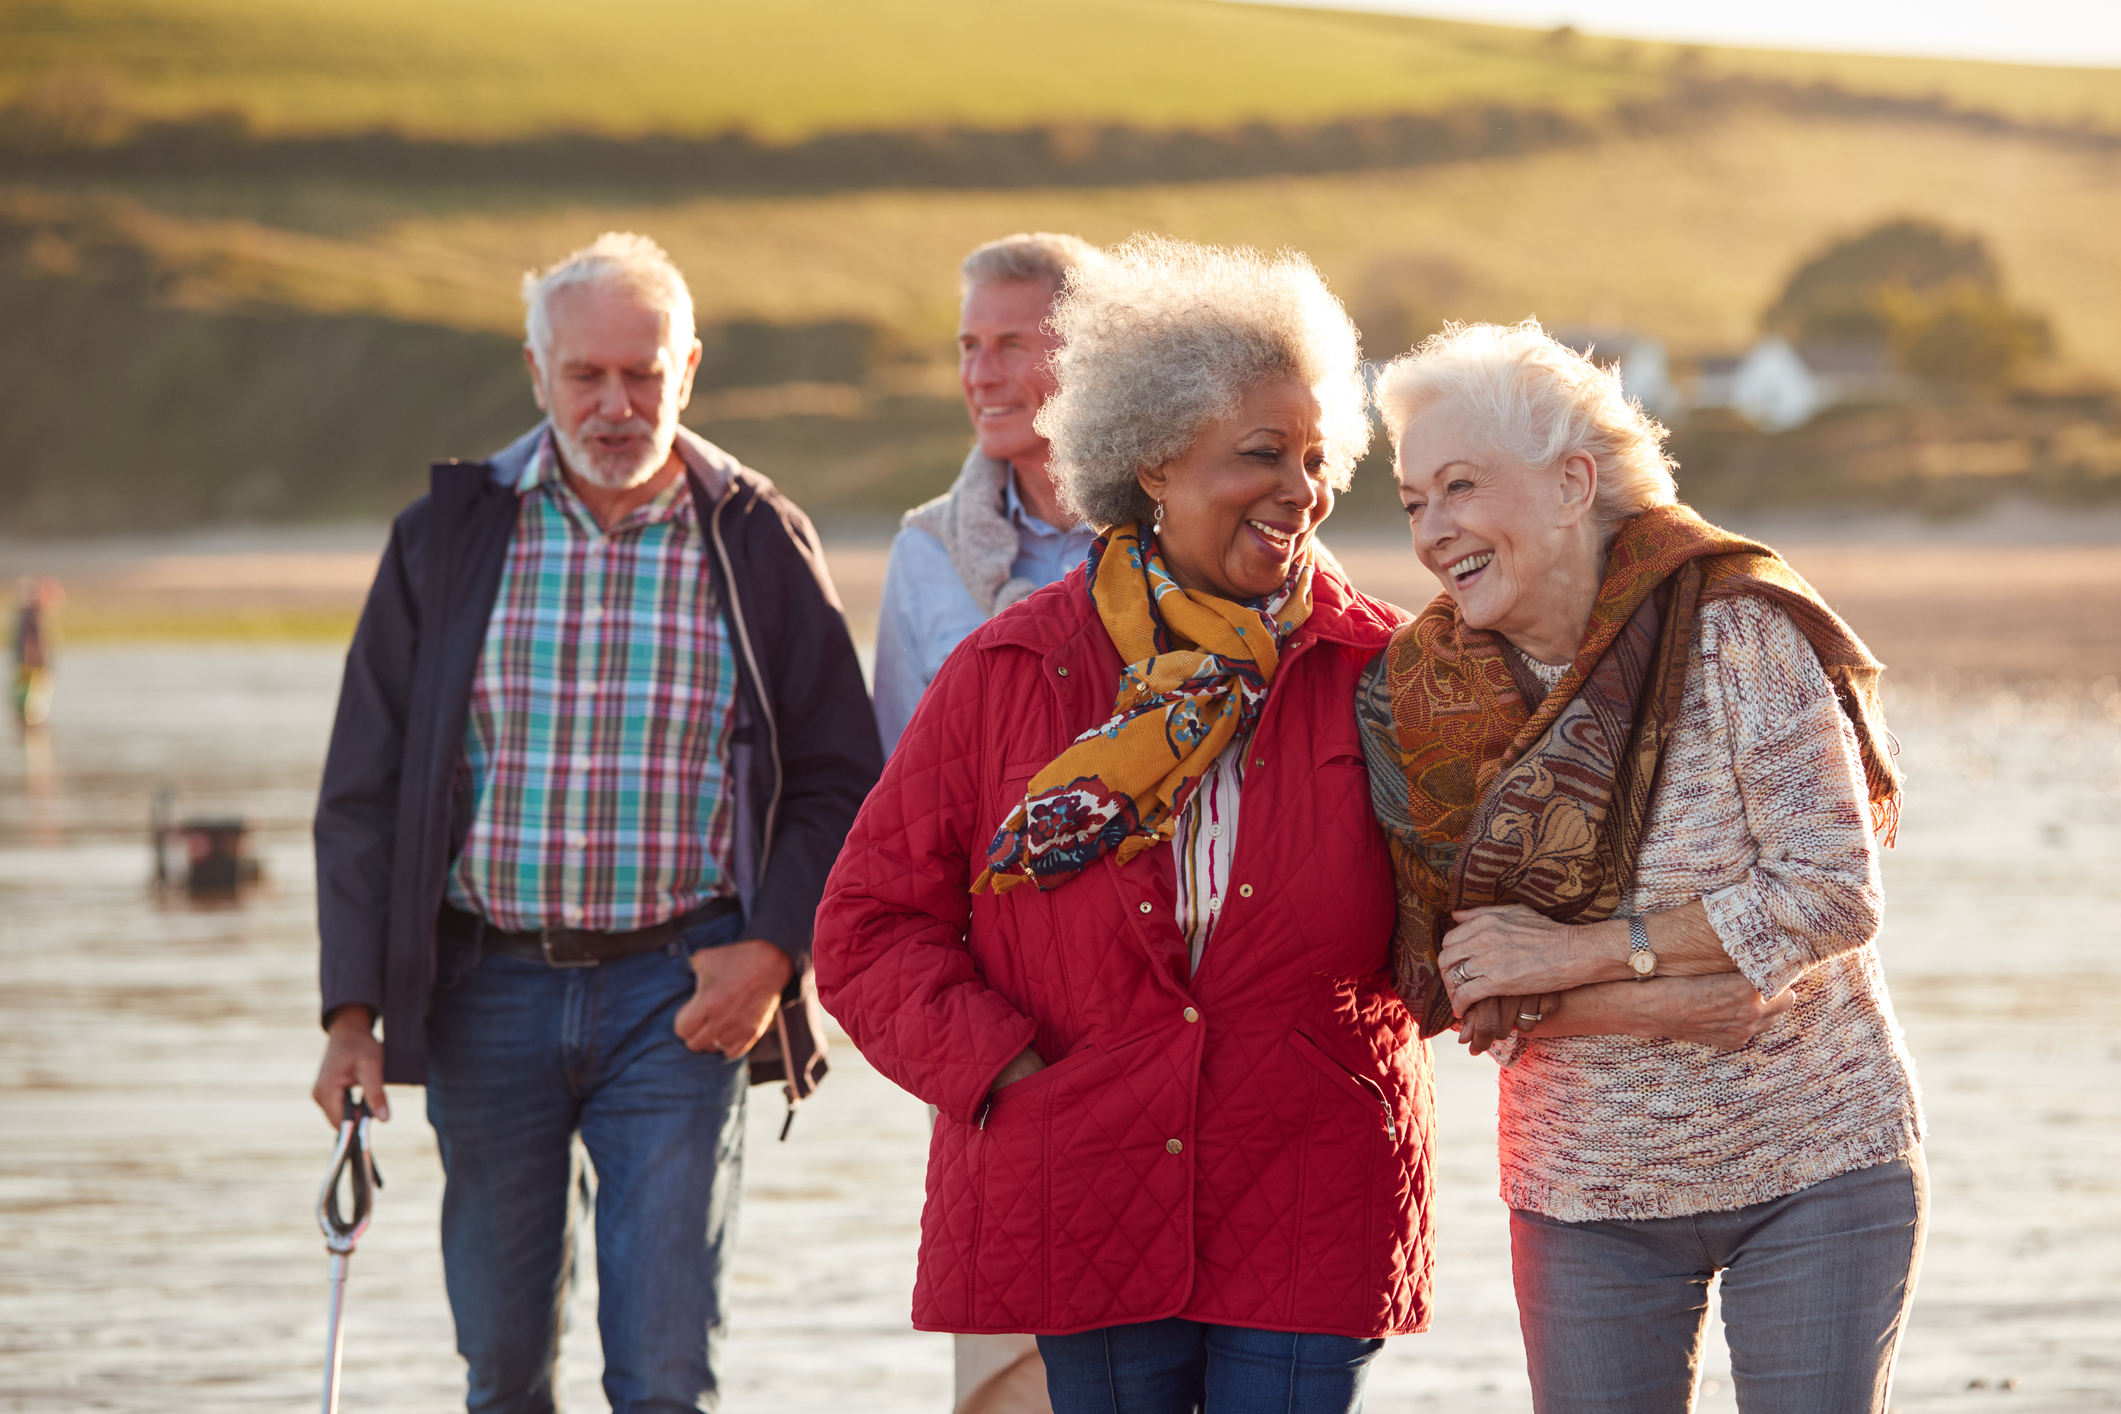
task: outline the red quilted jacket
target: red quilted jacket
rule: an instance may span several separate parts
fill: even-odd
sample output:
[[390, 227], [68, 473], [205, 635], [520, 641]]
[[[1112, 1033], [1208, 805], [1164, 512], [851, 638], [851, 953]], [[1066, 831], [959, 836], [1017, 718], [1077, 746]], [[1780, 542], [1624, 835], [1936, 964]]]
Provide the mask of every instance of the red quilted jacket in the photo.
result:
[[[1352, 701], [1358, 674], [1406, 615], [1321, 572], [1310, 618], [1285, 645], [1244, 774], [1230, 895], [1195, 976], [1176, 920], [1172, 849], [1149, 849], [1122, 869], [1110, 855], [1055, 892], [967, 893], [990, 839], [1034, 775], [1085, 729], [1108, 718], [1122, 668], [1077, 570], [986, 625], [955, 652], [925, 696], [829, 877], [814, 939], [823, 1001], [878, 1070], [940, 1110], [932, 1140], [912, 1321], [928, 1331], [1063, 1333], [1164, 1317], [1369, 1338], [1427, 1326], [1432, 1259], [1433, 1096], [1428, 1052], [1384, 970], [1396, 905], [1386, 847], [1371, 814]], [[1050, 1065], [987, 1099], [991, 1080], [1028, 1044]]]

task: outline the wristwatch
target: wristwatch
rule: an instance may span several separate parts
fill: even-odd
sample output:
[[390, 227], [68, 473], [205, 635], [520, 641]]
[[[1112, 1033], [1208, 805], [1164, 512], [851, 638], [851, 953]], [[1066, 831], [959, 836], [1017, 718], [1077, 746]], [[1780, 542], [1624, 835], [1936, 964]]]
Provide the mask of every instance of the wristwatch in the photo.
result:
[[1658, 963], [1657, 955], [1650, 948], [1647, 926], [1641, 915], [1629, 917], [1630, 947], [1628, 963], [1637, 981], [1649, 980], [1655, 973]]

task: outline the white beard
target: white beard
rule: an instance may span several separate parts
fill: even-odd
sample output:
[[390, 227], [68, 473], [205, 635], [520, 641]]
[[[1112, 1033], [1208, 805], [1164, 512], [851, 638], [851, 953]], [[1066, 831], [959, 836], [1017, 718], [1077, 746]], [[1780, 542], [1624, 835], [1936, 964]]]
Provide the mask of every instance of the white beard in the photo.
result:
[[[657, 428], [647, 448], [638, 456], [613, 456], [595, 449], [555, 425], [552, 430], [562, 460], [568, 471], [601, 488], [614, 491], [630, 489], [650, 479], [667, 461], [675, 440], [676, 424], [673, 418], [670, 425]], [[590, 418], [580, 427], [583, 435], [606, 435], [628, 430], [629, 423], [613, 423], [600, 418]]]

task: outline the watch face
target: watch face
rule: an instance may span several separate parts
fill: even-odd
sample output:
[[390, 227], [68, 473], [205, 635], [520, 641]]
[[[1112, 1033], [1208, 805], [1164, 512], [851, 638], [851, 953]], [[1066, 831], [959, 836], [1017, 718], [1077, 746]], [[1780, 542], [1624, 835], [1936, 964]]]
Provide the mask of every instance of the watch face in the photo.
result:
[[1656, 958], [1653, 952], [1642, 950], [1632, 953], [1629, 960], [1631, 968], [1639, 975], [1646, 976], [1653, 972], [1656, 966]]

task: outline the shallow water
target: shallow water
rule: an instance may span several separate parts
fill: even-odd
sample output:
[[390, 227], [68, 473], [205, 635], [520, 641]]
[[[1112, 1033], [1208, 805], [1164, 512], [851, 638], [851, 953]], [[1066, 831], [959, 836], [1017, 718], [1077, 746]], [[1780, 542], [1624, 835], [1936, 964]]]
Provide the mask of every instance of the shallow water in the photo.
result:
[[[322, 1358], [325, 1256], [310, 1214], [331, 1138], [306, 1098], [318, 1050], [307, 823], [337, 682], [339, 654], [310, 648], [101, 647], [67, 655], [48, 738], [0, 741], [0, 1311], [0, 1410], [312, 1409]], [[1926, 1091], [1936, 1213], [1896, 1408], [2121, 1409], [2121, 868], [2121, 701], [2111, 682], [2036, 696], [1904, 693], [1891, 704], [1912, 786], [1900, 849], [1888, 859], [1889, 920], [1881, 945]], [[907, 1326], [926, 1124], [922, 1109], [839, 1046], [831, 1079], [780, 1146], [778, 1095], [756, 1094], [725, 1376], [730, 1411], [934, 1411], [948, 1409], [949, 1341]], [[1439, 1059], [1441, 1244], [1435, 1329], [1390, 1343], [1372, 1378], [1372, 1409], [1527, 1410], [1494, 1165], [1492, 1069], [1447, 1047]], [[352, 1269], [343, 1398], [346, 1409], [451, 1408], [463, 1389], [434, 1247], [439, 1176], [417, 1090], [401, 1090], [377, 1141], [388, 1186]], [[152, 894], [145, 831], [151, 794], [167, 783], [191, 813], [240, 813], [253, 821], [268, 880], [238, 907], [203, 908]], [[599, 1409], [592, 1277], [577, 1295], [563, 1365], [569, 1406]], [[1728, 1369], [1712, 1340], [1701, 1407], [1731, 1409]]]

